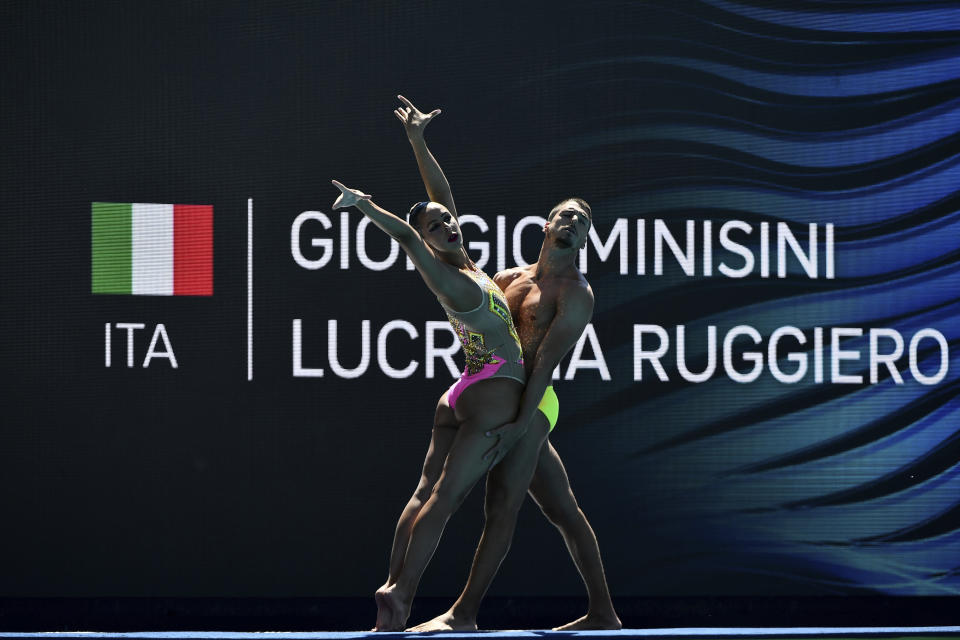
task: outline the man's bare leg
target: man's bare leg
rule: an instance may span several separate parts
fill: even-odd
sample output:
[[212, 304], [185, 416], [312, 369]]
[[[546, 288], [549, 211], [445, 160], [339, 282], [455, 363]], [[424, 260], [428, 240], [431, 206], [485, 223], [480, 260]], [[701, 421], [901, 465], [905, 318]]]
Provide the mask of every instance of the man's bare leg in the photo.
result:
[[[413, 524], [430, 495], [433, 487], [441, 475], [444, 462], [455, 437], [457, 424], [453, 410], [448, 406], [446, 392], [440, 399], [437, 405], [431, 439], [424, 462], [420, 480], [416, 489], [401, 514], [396, 527], [390, 558], [388, 577], [384, 585], [376, 592], [378, 594], [395, 582], [397, 576], [400, 572], [407, 549]], [[387, 613], [382, 604], [382, 599], [375, 594], [378, 609], [375, 630], [380, 630], [387, 622], [386, 617]]]
[[517, 515], [524, 500], [539, 457], [539, 451], [548, 434], [549, 426], [544, 416], [538, 412], [526, 434], [508, 453], [503, 460], [488, 473], [485, 502], [485, 524], [466, 586], [458, 599], [448, 611], [433, 619], [408, 630], [419, 632], [434, 631], [477, 630], [477, 614], [482, 600], [510, 547], [517, 520]]
[[620, 629], [622, 625], [615, 611], [606, 580], [597, 540], [593, 530], [578, 504], [570, 486], [568, 477], [559, 455], [548, 440], [541, 450], [536, 470], [529, 487], [530, 494], [540, 507], [544, 514], [558, 529], [563, 537], [569, 552], [583, 579], [588, 593], [588, 610], [586, 615], [554, 630], [587, 630]]

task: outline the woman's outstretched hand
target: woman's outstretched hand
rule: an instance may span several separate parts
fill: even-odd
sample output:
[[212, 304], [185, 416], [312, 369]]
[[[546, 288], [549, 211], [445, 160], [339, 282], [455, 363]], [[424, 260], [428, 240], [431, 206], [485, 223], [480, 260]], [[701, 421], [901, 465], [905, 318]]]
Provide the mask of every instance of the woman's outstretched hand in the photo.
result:
[[407, 99], [401, 95], [397, 95], [398, 99], [406, 106], [398, 107], [394, 112], [397, 117], [403, 124], [408, 137], [423, 135], [423, 131], [432, 119], [441, 113], [441, 109], [436, 109], [428, 114], [423, 113], [418, 109]]
[[364, 193], [358, 190], [348, 188], [337, 180], [332, 180], [332, 184], [338, 188], [341, 192], [340, 196], [336, 200], [333, 204], [333, 210], [348, 208], [355, 205], [361, 200], [370, 200], [372, 196]]

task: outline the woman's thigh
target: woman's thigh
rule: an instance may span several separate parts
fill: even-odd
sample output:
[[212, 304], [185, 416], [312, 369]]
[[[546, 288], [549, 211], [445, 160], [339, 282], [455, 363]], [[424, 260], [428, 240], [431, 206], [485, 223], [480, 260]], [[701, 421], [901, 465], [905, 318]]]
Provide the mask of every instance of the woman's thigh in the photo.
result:
[[458, 505], [476, 482], [489, 469], [489, 461], [483, 458], [494, 442], [485, 435], [489, 429], [514, 420], [523, 388], [521, 384], [511, 379], [497, 378], [476, 383], [463, 392], [457, 402], [456, 415], [460, 422], [453, 443], [447, 456], [442, 475], [433, 490], [454, 506]]

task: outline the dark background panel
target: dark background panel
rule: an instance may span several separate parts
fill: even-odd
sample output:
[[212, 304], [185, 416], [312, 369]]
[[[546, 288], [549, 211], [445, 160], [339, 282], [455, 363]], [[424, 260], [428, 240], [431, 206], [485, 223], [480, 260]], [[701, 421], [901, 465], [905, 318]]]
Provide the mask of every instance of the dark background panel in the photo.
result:
[[[394, 108], [400, 92], [424, 109], [443, 108], [427, 136], [453, 185], [461, 214], [482, 215], [491, 230], [465, 229], [513, 262], [513, 228], [525, 216], [544, 216], [558, 199], [574, 194], [590, 200], [602, 239], [626, 218], [627, 275], [591, 250], [587, 275], [598, 297], [594, 325], [611, 380], [588, 368], [557, 384], [563, 418], [552, 439], [566, 462], [578, 498], [598, 533], [612, 591], [622, 597], [956, 595], [958, 557], [955, 357], [945, 382], [927, 389], [910, 378], [906, 357], [899, 362], [906, 385], [785, 385], [764, 376], [744, 386], [719, 374], [704, 384], [685, 383], [669, 365], [670, 382], [633, 381], [633, 324], [686, 325], [691, 371], [707, 367], [706, 326], [754, 325], [766, 336], [777, 326], [828, 327], [938, 328], [957, 347], [955, 144], [957, 124], [954, 11], [936, 4], [901, 7], [887, 29], [851, 30], [843, 16], [876, 14], [866, 3], [747, 6], [713, 3], [172, 3], [5, 3], [3, 10], [3, 174], [5, 415], [0, 435], [1, 499], [6, 511], [0, 593], [4, 597], [285, 598], [366, 596], [381, 582], [396, 517], [416, 483], [436, 400], [453, 379], [443, 367], [426, 377], [426, 322], [443, 320], [440, 307], [401, 258], [385, 272], [362, 268], [354, 250], [359, 213], [348, 214], [350, 268], [340, 269], [341, 212], [331, 212], [333, 177], [366, 191], [396, 213], [425, 196]], [[90, 294], [90, 205], [92, 201], [213, 204], [215, 296], [195, 299]], [[648, 249], [655, 217], [682, 238], [687, 220], [786, 222], [803, 242], [808, 222], [837, 225], [837, 278], [810, 280], [794, 261], [785, 279], [687, 277], [673, 261], [662, 276], [637, 275], [637, 218], [646, 218]], [[583, 588], [558, 536], [530, 503], [524, 508], [511, 554], [490, 593], [496, 597], [577, 596]], [[422, 595], [451, 597], [463, 583], [483, 519], [478, 490], [451, 522], [421, 586]], [[320, 270], [304, 270], [291, 257], [291, 224], [305, 210], [328, 214], [334, 259]], [[394, 318], [411, 322], [419, 336], [391, 335], [389, 362], [421, 361], [411, 378], [393, 380], [376, 367], [376, 334]], [[254, 213], [254, 378], [246, 381], [246, 231], [248, 198]], [[370, 369], [358, 379], [339, 379], [328, 364], [327, 321], [337, 320], [340, 363], [351, 368], [361, 360], [361, 322], [372, 323]], [[139, 367], [151, 329], [164, 322], [181, 366]], [[106, 322], [144, 322], [136, 343], [138, 367], [126, 368], [124, 334], [114, 332], [112, 368], [103, 367]], [[323, 379], [292, 376], [292, 320], [302, 320], [304, 366], [325, 368]], [[388, 254], [387, 241], [370, 228], [365, 245], [375, 260]], [[942, 11], [943, 30], [915, 26], [923, 10]], [[535, 228], [526, 229], [520, 250], [531, 261], [540, 243]], [[507, 243], [496, 247], [496, 216], [505, 217]], [[795, 26], [802, 13], [823, 18], [816, 26]], [[847, 488], [859, 499], [827, 499]]]

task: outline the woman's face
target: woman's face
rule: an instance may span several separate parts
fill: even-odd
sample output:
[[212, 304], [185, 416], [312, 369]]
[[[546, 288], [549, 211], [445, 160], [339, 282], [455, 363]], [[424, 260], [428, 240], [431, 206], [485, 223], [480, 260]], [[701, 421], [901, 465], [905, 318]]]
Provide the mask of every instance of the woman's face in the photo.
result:
[[461, 230], [457, 222], [446, 208], [440, 204], [431, 202], [425, 208], [419, 217], [419, 231], [427, 244], [436, 250], [447, 253], [458, 252], [463, 246]]

